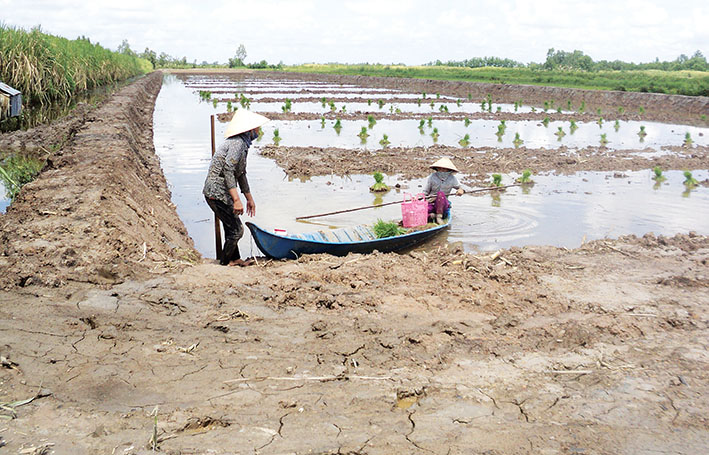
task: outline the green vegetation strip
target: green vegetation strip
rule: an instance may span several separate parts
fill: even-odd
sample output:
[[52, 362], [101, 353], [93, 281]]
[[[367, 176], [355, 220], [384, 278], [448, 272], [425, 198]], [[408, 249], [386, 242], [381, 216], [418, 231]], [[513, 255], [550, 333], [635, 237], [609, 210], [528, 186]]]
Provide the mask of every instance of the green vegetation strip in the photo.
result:
[[55, 100], [67, 99], [79, 92], [123, 80], [153, 70], [149, 61], [132, 56], [113, 52], [83, 37], [73, 40], [43, 33], [38, 27], [29, 31], [19, 28], [11, 27], [0, 23], [0, 80], [23, 92], [23, 101], [32, 104], [45, 104]]
[[6, 189], [6, 197], [12, 201], [17, 195], [24, 184], [31, 182], [41, 170], [44, 165], [44, 161], [36, 159], [13, 155], [1, 161], [0, 162], [0, 180]]
[[284, 71], [293, 72], [411, 78], [445, 80], [455, 80], [486, 83], [538, 85], [599, 90], [613, 90], [675, 94], [695, 96], [709, 96], [709, 71], [672, 71], [650, 70], [608, 71], [565, 70], [557, 69], [504, 68], [491, 67], [475, 68], [444, 66], [416, 66], [365, 64], [354, 65], [334, 64], [306, 64], [302, 65], [283, 67]]

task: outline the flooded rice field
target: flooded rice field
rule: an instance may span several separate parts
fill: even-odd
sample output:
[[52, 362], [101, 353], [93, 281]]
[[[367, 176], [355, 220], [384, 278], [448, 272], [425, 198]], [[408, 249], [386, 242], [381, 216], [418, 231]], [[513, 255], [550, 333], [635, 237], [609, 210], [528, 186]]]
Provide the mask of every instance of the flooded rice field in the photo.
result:
[[[293, 233], [371, 223], [401, 217], [398, 205], [297, 222], [294, 217], [400, 200], [405, 192], [418, 193], [426, 178], [404, 180], [398, 175], [386, 175], [386, 183], [402, 187], [377, 197], [367, 190], [374, 181], [370, 175], [290, 177], [272, 160], [260, 155], [259, 148], [273, 142], [274, 130], [279, 129], [280, 146], [381, 150], [380, 140], [386, 133], [393, 147], [427, 147], [435, 144], [461, 147], [458, 142], [468, 133], [471, 146], [491, 148], [512, 147], [516, 134], [523, 138], [525, 147], [554, 149], [563, 145], [570, 149], [599, 145], [601, 134], [605, 134], [608, 153], [616, 149], [642, 149], [659, 155], [673, 153], [664, 147], [681, 145], [688, 132], [696, 145], [707, 146], [708, 128], [637, 121], [578, 123], [572, 134], [568, 122], [508, 121], [503, 135], [497, 136], [499, 121], [476, 119], [467, 124], [463, 121], [436, 118], [435, 111], [431, 123], [419, 128], [420, 121], [411, 119], [380, 119], [369, 129], [366, 114], [359, 120], [342, 121], [338, 132], [334, 127], [334, 120], [317, 121], [311, 120], [273, 120], [263, 128], [264, 136], [255, 142], [249, 156], [248, 173], [257, 206], [256, 224], [269, 229], [280, 228]], [[652, 179], [652, 170], [632, 172], [581, 172], [564, 176], [549, 173], [534, 176], [535, 186], [453, 198], [453, 222], [449, 231], [432, 244], [459, 243], [468, 251], [537, 244], [575, 247], [588, 240], [631, 233], [641, 235], [650, 232], [665, 234], [693, 231], [703, 234], [709, 233], [709, 219], [698, 215], [709, 208], [709, 191], [703, 185], [687, 191], [681, 170], [666, 170], [667, 180], [658, 186]], [[210, 160], [209, 116], [226, 111], [226, 104], [200, 101], [199, 91], [209, 87], [215, 90], [232, 89], [241, 93], [253, 91], [293, 92], [287, 97], [296, 100], [299, 90], [326, 89], [329, 97], [376, 97], [373, 93], [362, 94], [353, 86], [338, 87], [310, 82], [251, 79], [237, 80], [187, 77], [185, 81], [173, 75], [166, 75], [156, 105], [154, 117], [154, 141], [178, 211], [199, 251], [208, 258], [214, 256], [213, 217], [200, 192]], [[247, 255], [260, 254], [247, 231], [239, 246]], [[276, 104], [254, 102], [250, 106], [251, 110], [267, 113], [276, 111]], [[301, 112], [327, 112], [320, 103], [304, 103]], [[378, 96], [402, 98], [422, 95], [389, 91]], [[216, 122], [217, 147], [222, 141], [226, 123]], [[693, 176], [700, 181], [709, 178], [709, 172], [699, 169]], [[369, 135], [365, 143], [357, 134], [365, 126]], [[480, 103], [466, 102], [462, 106], [480, 109]], [[352, 109], [369, 107], [366, 102], [346, 107]], [[503, 175], [503, 182], [511, 183], [516, 175]], [[432, 136], [433, 127], [440, 133], [436, 141]], [[642, 138], [637, 134], [642, 126], [647, 134]], [[560, 128], [567, 133], [561, 137], [554, 134]], [[293, 101], [293, 112], [297, 111], [299, 102]]]

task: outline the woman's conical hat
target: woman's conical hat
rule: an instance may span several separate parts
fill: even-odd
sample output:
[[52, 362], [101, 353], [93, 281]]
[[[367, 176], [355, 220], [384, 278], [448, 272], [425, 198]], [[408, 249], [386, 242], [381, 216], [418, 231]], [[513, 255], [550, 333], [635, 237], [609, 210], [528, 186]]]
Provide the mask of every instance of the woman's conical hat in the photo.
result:
[[458, 172], [458, 170], [449, 158], [443, 158], [440, 159], [434, 163], [429, 167], [434, 168], [438, 168], [447, 169], [456, 172]]
[[269, 119], [262, 115], [254, 113], [246, 109], [238, 109], [234, 114], [232, 119], [227, 126], [224, 135], [225, 139], [259, 127], [265, 124]]

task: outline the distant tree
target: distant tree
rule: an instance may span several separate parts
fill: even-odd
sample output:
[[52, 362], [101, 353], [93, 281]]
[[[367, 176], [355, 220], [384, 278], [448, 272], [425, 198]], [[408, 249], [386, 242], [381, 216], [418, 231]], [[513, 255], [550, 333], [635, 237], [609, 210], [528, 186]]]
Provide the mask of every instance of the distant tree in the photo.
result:
[[157, 56], [156, 52], [151, 50], [147, 47], [146, 47], [143, 53], [138, 56], [140, 57], [149, 61], [150, 61], [153, 66], [153, 68], [155, 68], [157, 64]]
[[244, 44], [240, 44], [237, 49], [234, 58], [229, 58], [229, 67], [232, 68], [237, 67], [241, 67], [246, 66], [244, 62], [247, 56], [247, 52]]
[[117, 52], [123, 54], [127, 55], [134, 56], [136, 55], [134, 51], [132, 51], [128, 42], [125, 38], [120, 45], [118, 47]]

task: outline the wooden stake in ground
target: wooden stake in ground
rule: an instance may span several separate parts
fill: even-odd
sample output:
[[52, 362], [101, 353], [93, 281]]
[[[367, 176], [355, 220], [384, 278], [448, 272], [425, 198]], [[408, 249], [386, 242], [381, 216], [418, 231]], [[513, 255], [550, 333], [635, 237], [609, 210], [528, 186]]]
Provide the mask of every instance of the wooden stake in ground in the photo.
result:
[[[222, 245], [220, 223], [215, 213], [214, 217], [215, 239], [216, 259], [221, 261], [222, 251]], [[213, 157], [216, 151], [215, 142], [215, 116], [211, 114], [210, 118], [211, 130], [211, 156]]]

